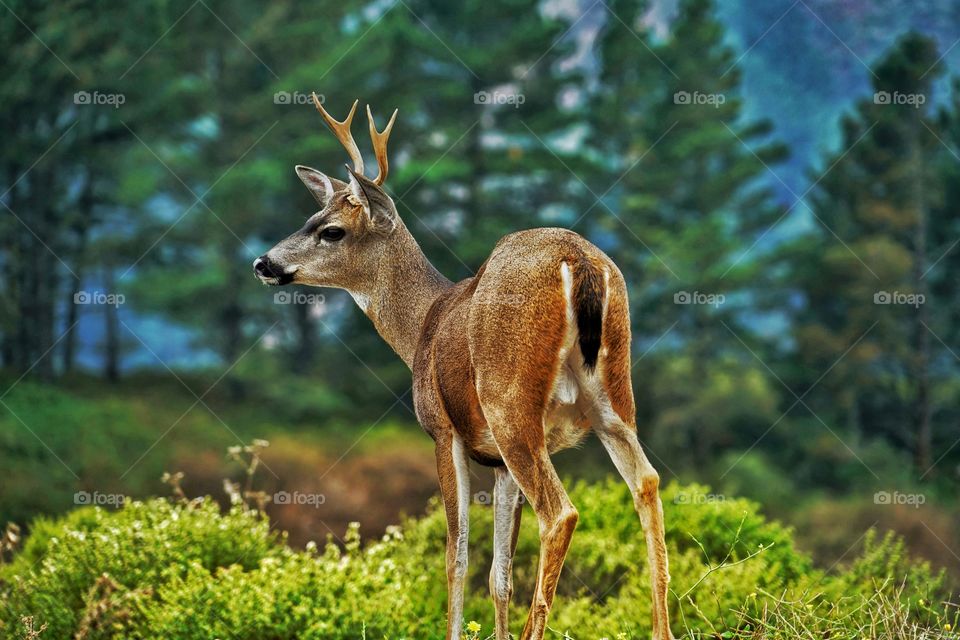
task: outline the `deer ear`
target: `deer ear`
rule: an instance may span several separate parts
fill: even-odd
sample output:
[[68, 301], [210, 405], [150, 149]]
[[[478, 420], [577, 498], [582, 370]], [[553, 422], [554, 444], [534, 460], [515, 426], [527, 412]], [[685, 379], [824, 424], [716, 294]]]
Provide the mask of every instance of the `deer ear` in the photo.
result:
[[347, 166], [350, 177], [349, 187], [351, 196], [355, 198], [363, 208], [371, 230], [378, 233], [389, 234], [395, 229], [398, 216], [395, 205], [392, 200], [380, 186], [368, 178], [355, 172], [351, 167]]
[[342, 190], [346, 186], [342, 181], [330, 178], [323, 173], [312, 168], [301, 165], [297, 165], [295, 169], [298, 176], [322, 208], [326, 207], [334, 192], [338, 190]]

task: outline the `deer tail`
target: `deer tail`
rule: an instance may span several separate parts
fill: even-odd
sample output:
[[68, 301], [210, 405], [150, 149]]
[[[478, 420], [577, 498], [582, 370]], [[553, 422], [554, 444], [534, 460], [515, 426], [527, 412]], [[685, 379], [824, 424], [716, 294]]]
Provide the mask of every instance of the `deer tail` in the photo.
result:
[[601, 344], [604, 306], [606, 294], [606, 280], [603, 270], [586, 256], [582, 256], [574, 263], [573, 276], [574, 283], [573, 292], [573, 305], [579, 337], [579, 345], [586, 368], [591, 370], [595, 368]]

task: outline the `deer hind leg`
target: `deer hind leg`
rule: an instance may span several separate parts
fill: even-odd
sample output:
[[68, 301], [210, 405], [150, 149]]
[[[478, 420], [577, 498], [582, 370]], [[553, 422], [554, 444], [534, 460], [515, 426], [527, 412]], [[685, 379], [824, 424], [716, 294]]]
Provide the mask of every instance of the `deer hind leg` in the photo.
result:
[[503, 417], [490, 421], [491, 429], [507, 468], [530, 503], [538, 519], [540, 534], [540, 553], [537, 578], [530, 611], [520, 640], [540, 640], [543, 636], [561, 570], [578, 518], [578, 514], [562, 485], [550, 460], [544, 442], [542, 418], [524, 418], [514, 412], [493, 412], [484, 406], [485, 414], [498, 414]]
[[496, 640], [505, 640], [509, 639], [508, 622], [508, 609], [513, 590], [512, 575], [512, 563], [517, 543], [522, 509], [520, 498], [520, 489], [509, 472], [505, 467], [497, 467], [495, 471], [495, 481], [493, 498], [494, 516], [493, 559], [489, 579], [489, 586], [495, 609], [495, 620]]
[[462, 631], [464, 591], [467, 572], [469, 488], [469, 474], [468, 459], [462, 443], [456, 434], [449, 433], [437, 439], [436, 454], [438, 475], [447, 523], [446, 558], [446, 567], [448, 590], [447, 640], [459, 640]]
[[603, 445], [609, 454], [615, 466], [629, 487], [633, 496], [635, 509], [639, 516], [644, 532], [650, 569], [653, 600], [652, 613], [654, 640], [673, 640], [669, 625], [667, 598], [669, 577], [667, 553], [665, 543], [662, 504], [658, 493], [659, 475], [649, 462], [639, 443], [635, 427], [628, 425], [613, 412], [608, 410], [600, 412], [602, 417], [597, 422], [596, 431]]

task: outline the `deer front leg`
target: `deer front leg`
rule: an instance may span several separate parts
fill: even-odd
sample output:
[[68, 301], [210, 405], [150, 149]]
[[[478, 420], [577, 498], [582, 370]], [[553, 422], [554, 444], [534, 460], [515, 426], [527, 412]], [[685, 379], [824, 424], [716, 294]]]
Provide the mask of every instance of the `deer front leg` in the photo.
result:
[[469, 491], [469, 472], [467, 455], [460, 439], [454, 432], [437, 438], [436, 457], [439, 481], [447, 522], [446, 557], [446, 567], [448, 590], [447, 640], [459, 640], [462, 628], [464, 592], [467, 569]]
[[495, 471], [495, 482], [493, 496], [494, 519], [493, 558], [489, 579], [489, 586], [495, 609], [495, 618], [496, 640], [505, 640], [509, 639], [508, 622], [508, 611], [513, 589], [512, 578], [512, 562], [516, 547], [522, 510], [522, 504], [520, 500], [520, 490], [510, 473], [505, 467], [497, 467]]

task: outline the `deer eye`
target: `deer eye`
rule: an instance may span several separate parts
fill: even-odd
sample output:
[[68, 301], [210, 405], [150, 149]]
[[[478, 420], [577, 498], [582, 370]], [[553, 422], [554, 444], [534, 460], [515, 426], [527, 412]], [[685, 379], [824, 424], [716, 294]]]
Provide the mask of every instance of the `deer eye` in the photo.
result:
[[320, 232], [320, 236], [321, 240], [325, 240], [333, 242], [341, 240], [344, 236], [346, 232], [342, 229], [337, 227], [327, 227]]

